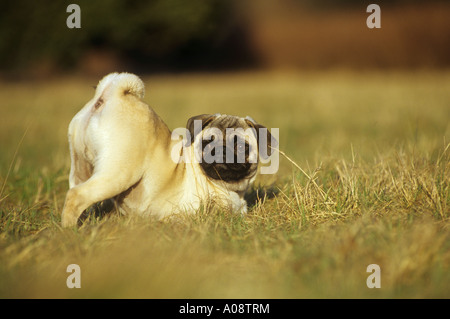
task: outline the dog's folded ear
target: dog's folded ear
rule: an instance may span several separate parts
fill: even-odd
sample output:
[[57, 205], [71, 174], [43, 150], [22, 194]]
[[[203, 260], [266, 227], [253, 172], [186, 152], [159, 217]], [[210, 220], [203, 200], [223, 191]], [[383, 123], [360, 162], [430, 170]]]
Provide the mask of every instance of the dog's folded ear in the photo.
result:
[[245, 119], [245, 121], [249, 126], [255, 130], [257, 140], [258, 144], [259, 154], [263, 159], [268, 159], [272, 153], [272, 149], [278, 147], [278, 141], [273, 137], [268, 129], [264, 125], [259, 124], [254, 120], [250, 117], [248, 115]]
[[[187, 122], [186, 127], [190, 134], [191, 139], [191, 143], [193, 143], [195, 139], [196, 135], [198, 135], [216, 116], [217, 118], [217, 114], [211, 115], [213, 114], [202, 114], [189, 118]], [[202, 122], [202, 126], [195, 126], [195, 121], [199, 120]]]

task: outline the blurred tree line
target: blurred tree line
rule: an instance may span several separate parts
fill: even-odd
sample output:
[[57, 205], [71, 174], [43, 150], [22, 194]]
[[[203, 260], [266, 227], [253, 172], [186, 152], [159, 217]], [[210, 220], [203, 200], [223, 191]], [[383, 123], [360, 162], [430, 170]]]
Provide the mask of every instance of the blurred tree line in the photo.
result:
[[[365, 36], [356, 37], [366, 28], [354, 28], [343, 38], [336, 38], [333, 28], [340, 28], [336, 21], [326, 29], [321, 25], [329, 21], [323, 20], [301, 21], [305, 16], [297, 19], [295, 29], [275, 25], [271, 32], [277, 32], [276, 39], [292, 33], [284, 43], [267, 41], [263, 33], [262, 38], [268, 44], [258, 47], [256, 39], [261, 38], [261, 30], [267, 29], [267, 18], [273, 16], [276, 12], [266, 12], [262, 19], [254, 19], [257, 9], [270, 2], [286, 7], [288, 11], [306, 11], [306, 17], [313, 11], [325, 12], [335, 10], [344, 12], [353, 10], [361, 13], [362, 26], [366, 17], [365, 9], [369, 3], [376, 3], [383, 7], [382, 20], [385, 16], [385, 9], [391, 6], [435, 2], [448, 3], [450, 0], [363, 0], [172, 0], [2, 0], [0, 11], [0, 74], [10, 74], [49, 73], [57, 71], [89, 70], [103, 64], [108, 68], [125, 69], [131, 72], [212, 70], [263, 65], [264, 55], [285, 51], [297, 56], [300, 65], [318, 65], [306, 57], [304, 52], [316, 48], [310, 55], [320, 57], [332, 49], [339, 50], [339, 45], [356, 46], [355, 42], [364, 40]], [[406, 53], [412, 65], [435, 59], [438, 66], [443, 61], [448, 64], [446, 39], [445, 22], [431, 20], [423, 23], [420, 8], [417, 12], [417, 21], [404, 21], [401, 11], [398, 16], [397, 29], [382, 29], [383, 33], [370, 33], [372, 37], [378, 36], [377, 44], [390, 44], [393, 49], [400, 47], [397, 43], [403, 41], [398, 54], [400, 60]], [[69, 29], [65, 23], [70, 13], [66, 12], [67, 6], [74, 3], [81, 7], [81, 29]], [[373, 49], [360, 52], [347, 51], [347, 60], [369, 57]], [[436, 51], [437, 59], [419, 48], [429, 47], [428, 51]], [[333, 39], [339, 42], [329, 48], [317, 42], [329, 43]], [[341, 62], [341, 58], [332, 59], [326, 56], [330, 63]], [[379, 59], [390, 60], [385, 56], [379, 55]], [[370, 58], [360, 63], [371, 63]], [[418, 42], [416, 51], [413, 41]], [[411, 33], [407, 28], [416, 28]], [[354, 36], [354, 40], [343, 41]], [[281, 16], [281, 22], [287, 19]], [[101, 74], [106, 70], [98, 70]]]
[[345, 9], [346, 8], [359, 6], [366, 7], [370, 4], [377, 4], [384, 7], [386, 6], [415, 4], [435, 2], [447, 2], [450, 0], [338, 0], [340, 1], [332, 0], [288, 0], [295, 2], [300, 5], [304, 5], [313, 8], [323, 10]]
[[[87, 51], [96, 49], [110, 51], [133, 65], [150, 69], [167, 68], [184, 69], [215, 66], [234, 67], [250, 61], [245, 36], [245, 29], [236, 8], [237, 1], [231, 0], [78, 0], [63, 1], [45, 0], [39, 1], [16, 0], [2, 2], [0, 13], [0, 70], [14, 72], [34, 67], [42, 63], [64, 70], [74, 68]], [[69, 29], [66, 24], [66, 19], [71, 14], [66, 12], [67, 6], [73, 2], [81, 7], [81, 29]]]

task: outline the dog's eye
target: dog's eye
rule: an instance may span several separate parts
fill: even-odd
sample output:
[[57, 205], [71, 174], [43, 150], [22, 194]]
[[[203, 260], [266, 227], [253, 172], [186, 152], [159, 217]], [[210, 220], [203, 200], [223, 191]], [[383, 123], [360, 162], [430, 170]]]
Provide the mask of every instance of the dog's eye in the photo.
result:
[[250, 147], [248, 143], [239, 143], [236, 148], [236, 152], [239, 154], [245, 154], [249, 155], [250, 153]]
[[243, 139], [235, 135], [232, 142], [234, 144], [232, 144], [236, 151], [240, 149], [245, 148], [246, 143], [245, 139]]
[[209, 143], [215, 140], [215, 135], [210, 135], [212, 136], [203, 136], [203, 142], [205, 143]]
[[215, 136], [213, 134], [211, 137], [203, 139], [202, 142], [202, 147], [204, 151], [205, 149], [209, 144], [211, 146], [213, 141], [215, 140]]
[[202, 141], [204, 145], [205, 145], [209, 144], [215, 140], [215, 136], [213, 135], [209, 136], [211, 137], [205, 137]]

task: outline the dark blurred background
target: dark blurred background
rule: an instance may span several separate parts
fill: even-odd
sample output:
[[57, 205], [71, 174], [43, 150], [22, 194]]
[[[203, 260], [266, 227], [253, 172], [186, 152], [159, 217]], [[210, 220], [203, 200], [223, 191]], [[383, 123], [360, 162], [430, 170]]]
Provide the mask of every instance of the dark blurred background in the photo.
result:
[[[70, 73], [98, 76], [114, 70], [143, 73], [209, 71], [268, 68], [305, 69], [318, 69], [339, 67], [352, 68], [444, 68], [450, 66], [450, 1], [420, 1], [300, 0], [106, 0], [35, 1], [16, 0], [3, 2], [0, 11], [0, 77], [37, 78]], [[70, 29], [66, 26], [67, 6], [76, 2], [81, 8], [81, 29]], [[381, 6], [381, 29], [368, 29], [366, 8], [371, 2]]]

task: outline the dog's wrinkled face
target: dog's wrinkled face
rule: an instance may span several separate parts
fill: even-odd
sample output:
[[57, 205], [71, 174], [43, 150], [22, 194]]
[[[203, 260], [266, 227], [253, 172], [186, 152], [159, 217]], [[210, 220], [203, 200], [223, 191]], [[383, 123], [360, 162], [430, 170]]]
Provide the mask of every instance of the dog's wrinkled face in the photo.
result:
[[[267, 129], [250, 118], [242, 118], [235, 116], [217, 114], [213, 115], [205, 115], [194, 116], [188, 122], [187, 127], [191, 134], [191, 140], [194, 144], [195, 151], [201, 156], [200, 165], [204, 173], [212, 179], [219, 180], [229, 183], [235, 183], [252, 178], [256, 173], [258, 164], [259, 146], [259, 129], [265, 129], [269, 138], [265, 144], [269, 144], [268, 151], [266, 146], [265, 154], [270, 154], [270, 145], [271, 137]], [[199, 119], [202, 125], [196, 126], [195, 122], [199, 123]]]

